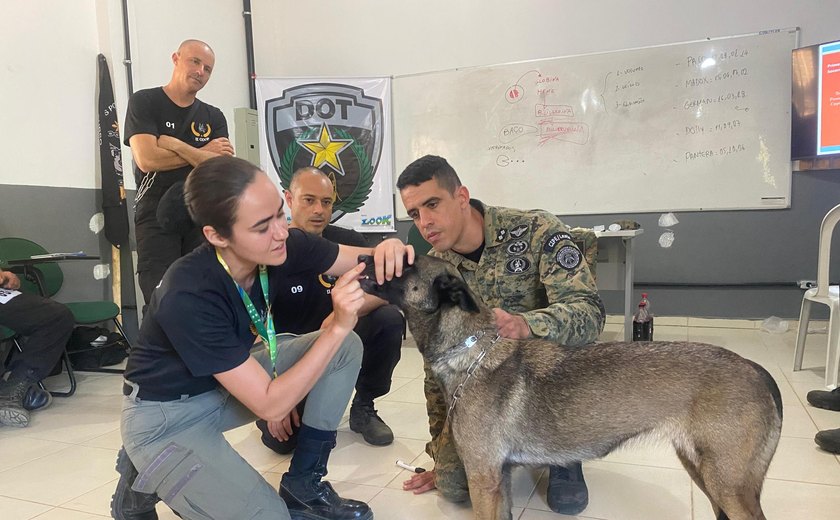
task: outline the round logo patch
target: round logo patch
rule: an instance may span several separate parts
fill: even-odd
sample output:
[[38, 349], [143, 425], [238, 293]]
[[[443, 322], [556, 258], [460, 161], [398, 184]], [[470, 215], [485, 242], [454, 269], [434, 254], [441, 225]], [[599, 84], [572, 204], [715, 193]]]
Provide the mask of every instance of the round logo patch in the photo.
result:
[[523, 240], [518, 240], [510, 243], [507, 247], [507, 253], [514, 255], [520, 255], [528, 250], [528, 243]]
[[567, 244], [559, 249], [555, 257], [558, 264], [562, 267], [568, 270], [574, 269], [580, 264], [582, 257], [581, 252], [575, 247]]
[[325, 274], [320, 274], [318, 277], [320, 284], [327, 289], [331, 289], [335, 284], [337, 280], [337, 277]]
[[526, 258], [519, 257], [515, 257], [508, 260], [505, 265], [505, 268], [508, 273], [515, 274], [523, 273], [529, 270], [531, 266], [530, 261]]

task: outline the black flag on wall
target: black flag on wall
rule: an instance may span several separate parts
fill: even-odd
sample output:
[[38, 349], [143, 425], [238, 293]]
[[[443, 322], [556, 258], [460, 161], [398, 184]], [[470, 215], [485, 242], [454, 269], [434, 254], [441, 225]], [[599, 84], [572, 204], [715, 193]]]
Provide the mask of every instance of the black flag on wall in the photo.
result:
[[100, 154], [102, 205], [104, 216], [104, 231], [106, 239], [114, 246], [118, 248], [129, 243], [129, 224], [125, 191], [123, 181], [123, 172], [121, 156], [121, 144], [114, 96], [111, 79], [105, 56], [99, 53], [98, 58], [99, 92], [98, 103], [98, 129]]

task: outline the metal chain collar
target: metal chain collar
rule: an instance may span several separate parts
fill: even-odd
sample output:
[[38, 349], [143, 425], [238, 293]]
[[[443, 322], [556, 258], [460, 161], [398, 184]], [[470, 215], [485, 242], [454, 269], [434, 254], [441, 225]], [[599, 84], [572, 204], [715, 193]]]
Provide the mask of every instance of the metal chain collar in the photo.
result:
[[[477, 357], [475, 358], [466, 371], [466, 375], [460, 384], [456, 388], [452, 396], [451, 404], [447, 412], [446, 419], [447, 422], [458, 400], [461, 396], [465, 386], [486, 355], [488, 350], [502, 337], [498, 334], [489, 344], [482, 348]], [[477, 343], [479, 339], [484, 336], [485, 332], [480, 330], [473, 335], [467, 338], [455, 347], [464, 347], [468, 349]]]

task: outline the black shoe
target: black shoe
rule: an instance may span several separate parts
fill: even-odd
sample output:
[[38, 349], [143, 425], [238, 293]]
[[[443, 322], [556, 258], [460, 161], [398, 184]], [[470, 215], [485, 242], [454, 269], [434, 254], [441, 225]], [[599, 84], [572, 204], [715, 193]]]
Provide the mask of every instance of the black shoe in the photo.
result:
[[831, 391], [815, 390], [808, 392], [807, 397], [808, 402], [814, 407], [836, 411], [840, 411], [840, 388], [837, 388]]
[[549, 480], [546, 499], [551, 510], [557, 513], [568, 515], [575, 515], [583, 511], [588, 506], [588, 491], [583, 475], [581, 462], [577, 462], [562, 466], [550, 466]]
[[335, 491], [329, 482], [321, 481], [317, 475], [311, 474], [299, 477], [290, 477], [287, 472], [281, 479], [279, 494], [285, 502], [292, 520], [373, 520], [373, 513], [365, 502], [341, 498]]
[[394, 436], [392, 431], [377, 414], [372, 401], [364, 402], [354, 401], [351, 406], [349, 424], [351, 430], [362, 435], [365, 441], [372, 445], [379, 446], [385, 446], [390, 444], [394, 441]]
[[257, 427], [261, 432], [261, 442], [267, 447], [277, 453], [283, 455], [291, 453], [297, 447], [297, 432], [300, 428], [293, 425], [293, 433], [287, 441], [282, 441], [272, 436], [268, 429], [267, 422], [259, 418], [256, 422]]
[[111, 502], [111, 510], [112, 518], [119, 520], [158, 520], [158, 516], [155, 510], [156, 503], [160, 500], [155, 494], [147, 494], [134, 491], [130, 488], [139, 474], [127, 454], [124, 448], [120, 448], [117, 459], [116, 470], [121, 475]]
[[840, 428], [837, 429], [820, 431], [815, 435], [815, 441], [820, 448], [834, 454], [840, 454]]
[[29, 411], [19, 406], [4, 406], [0, 408], [0, 425], [16, 427], [24, 427], [28, 426], [30, 418]]
[[50, 405], [52, 401], [52, 396], [49, 391], [43, 389], [36, 383], [31, 383], [29, 388], [23, 399], [23, 407], [27, 410], [32, 411], [44, 409]]

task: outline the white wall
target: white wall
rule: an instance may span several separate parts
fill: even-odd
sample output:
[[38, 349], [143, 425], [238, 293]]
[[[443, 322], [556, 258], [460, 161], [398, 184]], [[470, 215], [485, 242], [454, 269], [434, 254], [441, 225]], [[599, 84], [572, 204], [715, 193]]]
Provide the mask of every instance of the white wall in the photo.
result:
[[[586, 3], [570, 0], [359, 0], [352, 2], [313, 0], [304, 3], [287, 0], [252, 0], [256, 69], [258, 76], [394, 75], [661, 44], [793, 26], [801, 27], [802, 45], [840, 38], [840, 2], [820, 0], [710, 0], [700, 3], [611, 0]], [[96, 53], [103, 52], [110, 61], [120, 119], [125, 117], [126, 89], [120, 0], [0, 0], [0, 115], [5, 135], [0, 144], [4, 165], [0, 170], [0, 184], [94, 188], [100, 185], [96, 171]], [[135, 90], [167, 83], [171, 72], [170, 55], [184, 38], [198, 38], [207, 41], [217, 53], [216, 71], [200, 97], [223, 110], [233, 131], [233, 108], [249, 104], [242, 0], [129, 0], [129, 8]], [[130, 151], [123, 148], [125, 168], [130, 171]], [[126, 175], [126, 186], [133, 189], [133, 179]]]
[[0, 123], [3, 137], [0, 141], [0, 155], [3, 159], [0, 169], [0, 184], [82, 187], [92, 186], [96, 177], [95, 91], [98, 44], [95, 0], [51, 1], [38, 0], [30, 2], [3, 0], [0, 4]]
[[697, 3], [674, 0], [605, 0], [586, 2], [574, 0], [361, 0], [342, 2], [331, 0], [310, 0], [305, 3], [273, 0], [253, 0], [256, 71], [259, 76], [395, 75], [629, 48], [748, 33], [767, 29], [801, 26], [802, 45], [840, 38], [840, 2], [824, 0], [706, 0]]
[[234, 129], [234, 108], [248, 106], [248, 79], [245, 44], [245, 34], [241, 0], [131, 0], [129, 4], [131, 51], [134, 73], [134, 90], [163, 85], [169, 81], [172, 71], [171, 55], [183, 40], [192, 38], [204, 41], [210, 45], [216, 56], [215, 66], [210, 80], [198, 95], [200, 99], [221, 109], [227, 120], [232, 142], [235, 142]]
[[[127, 100], [127, 86], [120, 0], [0, 0], [0, 110], [4, 139], [0, 139], [0, 154], [4, 159], [0, 172], [0, 184], [63, 187], [98, 188], [100, 183], [97, 166], [96, 117], [97, 53], [104, 53], [110, 65], [120, 123], [123, 123]], [[200, 94], [200, 98], [223, 109], [233, 136], [233, 108], [249, 105], [242, 0], [215, 0], [211, 3], [195, 0], [131, 0], [129, 4], [132, 67], [135, 90], [164, 84], [169, 81], [172, 69], [171, 54], [184, 39], [195, 38], [208, 42], [216, 53], [216, 65], [212, 79]], [[131, 172], [130, 149], [123, 147], [123, 160], [126, 172]], [[132, 174], [125, 177], [127, 189], [134, 188]]]

